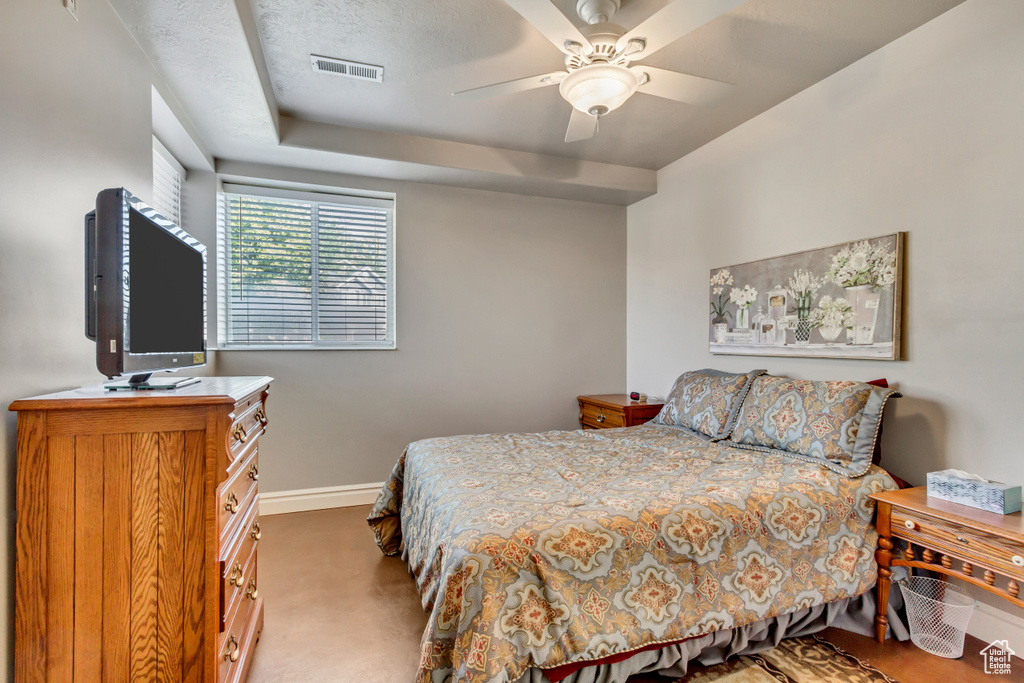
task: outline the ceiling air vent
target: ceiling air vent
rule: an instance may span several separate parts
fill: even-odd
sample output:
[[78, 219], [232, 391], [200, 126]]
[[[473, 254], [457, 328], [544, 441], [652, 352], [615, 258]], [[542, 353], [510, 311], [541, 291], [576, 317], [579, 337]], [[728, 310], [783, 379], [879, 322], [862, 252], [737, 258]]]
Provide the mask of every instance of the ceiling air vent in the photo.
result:
[[310, 55], [312, 67], [315, 72], [324, 73], [362, 80], [377, 82], [382, 82], [384, 67], [315, 55]]

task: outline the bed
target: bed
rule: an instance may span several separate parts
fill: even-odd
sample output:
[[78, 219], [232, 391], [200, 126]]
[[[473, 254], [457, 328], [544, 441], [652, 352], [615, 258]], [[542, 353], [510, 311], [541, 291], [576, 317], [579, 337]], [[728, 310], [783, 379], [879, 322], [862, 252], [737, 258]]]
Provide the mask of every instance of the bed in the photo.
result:
[[855, 604], [876, 583], [874, 508], [868, 494], [897, 486], [872, 460], [884, 407], [894, 391], [852, 382], [807, 382], [763, 375], [763, 371], [733, 375], [704, 370], [681, 376], [656, 423], [621, 429], [457, 436], [416, 441], [403, 453], [367, 519], [383, 552], [406, 559], [430, 617], [423, 638], [418, 681], [469, 681], [616, 680], [640, 669], [616, 666], [622, 660], [642, 661], [643, 670], [684, 669], [696, 646], [741, 649], [714, 636], [741, 633], [741, 641], [769, 628], [781, 634], [798, 621]]

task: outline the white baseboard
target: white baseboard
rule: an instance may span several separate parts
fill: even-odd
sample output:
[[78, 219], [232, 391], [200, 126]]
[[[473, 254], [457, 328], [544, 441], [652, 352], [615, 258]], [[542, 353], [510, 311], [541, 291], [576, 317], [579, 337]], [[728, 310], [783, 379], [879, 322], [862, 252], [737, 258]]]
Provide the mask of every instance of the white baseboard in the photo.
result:
[[272, 515], [314, 510], [374, 504], [383, 486], [383, 482], [273, 492], [260, 492], [260, 515]]
[[1011, 649], [1020, 657], [1024, 651], [1024, 621], [1014, 615], [983, 602], [978, 601], [968, 627], [968, 632], [986, 643], [990, 643], [996, 640], [1007, 640]]

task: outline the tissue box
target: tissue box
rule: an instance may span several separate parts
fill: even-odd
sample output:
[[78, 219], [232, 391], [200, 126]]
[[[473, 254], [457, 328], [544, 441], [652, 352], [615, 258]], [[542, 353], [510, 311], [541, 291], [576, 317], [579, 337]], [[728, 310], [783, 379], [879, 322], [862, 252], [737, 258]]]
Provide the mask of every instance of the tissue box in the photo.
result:
[[927, 496], [933, 497], [995, 513], [1007, 514], [1022, 511], [1022, 489], [1020, 485], [1014, 486], [979, 478], [967, 478], [976, 476], [957, 470], [944, 470], [927, 474]]

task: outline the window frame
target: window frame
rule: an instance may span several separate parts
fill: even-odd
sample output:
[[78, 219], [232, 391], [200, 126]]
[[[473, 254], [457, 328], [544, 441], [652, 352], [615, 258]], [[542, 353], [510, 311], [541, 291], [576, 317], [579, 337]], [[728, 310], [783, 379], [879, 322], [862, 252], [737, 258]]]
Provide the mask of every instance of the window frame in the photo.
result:
[[[217, 284], [218, 340], [217, 350], [230, 351], [328, 351], [351, 350], [397, 350], [396, 309], [396, 234], [397, 196], [393, 193], [352, 190], [339, 188], [307, 187], [294, 188], [261, 185], [223, 180], [218, 192], [217, 259], [218, 273]], [[322, 341], [288, 344], [250, 343], [229, 341], [229, 328], [231, 312], [231, 242], [226, 195], [240, 195], [383, 209], [387, 209], [386, 248], [386, 335], [384, 340]], [[319, 301], [316, 278], [311, 280], [312, 329], [317, 330], [317, 317]], [[316, 244], [315, 238], [311, 247], [311, 256], [315, 258]]]

